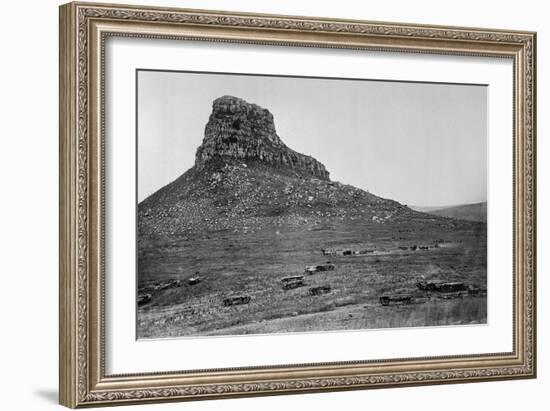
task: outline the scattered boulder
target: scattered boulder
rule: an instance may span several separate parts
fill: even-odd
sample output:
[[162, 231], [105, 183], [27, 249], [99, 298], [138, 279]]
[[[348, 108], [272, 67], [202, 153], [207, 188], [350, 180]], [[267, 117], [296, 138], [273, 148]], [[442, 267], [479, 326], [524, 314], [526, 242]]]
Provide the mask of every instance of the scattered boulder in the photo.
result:
[[192, 286], [197, 284], [201, 282], [202, 281], [200, 277], [196, 276], [198, 277], [192, 277], [188, 279], [188, 285]]
[[309, 289], [309, 294], [313, 296], [330, 293], [331, 291], [331, 286], [329, 285], [324, 285], [326, 286], [321, 286], [313, 287]]
[[384, 306], [393, 305], [399, 305], [412, 304], [414, 300], [413, 301], [413, 296], [409, 294], [385, 294], [387, 295], [382, 295], [379, 299], [380, 303]]
[[300, 276], [295, 276], [282, 278], [281, 281], [283, 285], [283, 289], [287, 290], [296, 288], [301, 287], [305, 285], [304, 280], [304, 276], [302, 275]]
[[248, 295], [241, 295], [237, 296], [234, 296], [228, 297], [223, 300], [223, 305], [226, 306], [231, 306], [238, 305], [247, 304], [251, 301], [251, 297]]
[[317, 265], [311, 266], [306, 266], [304, 271], [308, 274], [313, 274], [319, 272], [330, 271], [334, 271], [335, 269], [335, 265], [333, 264], [328, 263], [326, 264]]
[[453, 282], [431, 281], [421, 281], [417, 283], [417, 287], [422, 291], [441, 292], [451, 292], [464, 291], [469, 288], [462, 282]]

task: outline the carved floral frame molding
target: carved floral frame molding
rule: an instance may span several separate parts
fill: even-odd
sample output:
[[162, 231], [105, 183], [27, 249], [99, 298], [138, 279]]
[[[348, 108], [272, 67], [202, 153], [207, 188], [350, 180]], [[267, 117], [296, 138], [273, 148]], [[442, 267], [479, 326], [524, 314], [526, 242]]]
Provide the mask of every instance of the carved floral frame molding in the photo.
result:
[[[536, 256], [535, 103], [536, 34], [529, 32], [399, 24], [224, 12], [82, 3], [70, 3], [60, 7], [60, 403], [69, 407], [96, 406], [157, 401], [205, 399], [243, 396], [481, 381], [518, 378], [534, 378], [536, 374], [536, 292], [535, 288]], [[476, 355], [259, 367], [105, 376], [104, 315], [104, 128], [104, 43], [109, 36], [215, 41], [294, 46], [348, 48], [352, 49], [497, 57], [513, 59], [514, 65], [514, 318], [513, 352]]]

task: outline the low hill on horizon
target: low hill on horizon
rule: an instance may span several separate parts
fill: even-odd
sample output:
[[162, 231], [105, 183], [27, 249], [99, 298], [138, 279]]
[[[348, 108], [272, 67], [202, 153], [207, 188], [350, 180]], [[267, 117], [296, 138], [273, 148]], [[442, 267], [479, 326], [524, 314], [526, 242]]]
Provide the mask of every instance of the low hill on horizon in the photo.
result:
[[408, 206], [412, 209], [417, 211], [439, 216], [470, 221], [487, 222], [487, 202], [479, 202], [481, 203], [465, 204], [443, 207], [434, 207], [412, 206]]

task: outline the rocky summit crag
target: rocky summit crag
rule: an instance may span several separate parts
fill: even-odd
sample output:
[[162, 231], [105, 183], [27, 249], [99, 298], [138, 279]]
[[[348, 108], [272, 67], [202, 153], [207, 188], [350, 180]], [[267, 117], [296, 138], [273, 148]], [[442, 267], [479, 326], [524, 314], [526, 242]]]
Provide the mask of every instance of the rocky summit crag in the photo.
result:
[[[142, 201], [138, 207], [138, 234], [141, 239], [166, 237], [223, 230], [231, 230], [235, 232], [254, 232], [269, 227], [288, 227], [307, 226], [312, 228], [340, 221], [365, 222], [372, 224], [383, 224], [414, 219], [427, 219], [426, 214], [416, 212], [392, 200], [384, 199], [353, 186], [331, 181], [325, 166], [312, 157], [298, 153], [287, 147], [276, 133], [273, 116], [268, 110], [235, 97], [224, 96], [214, 100], [212, 113], [206, 127], [202, 145], [197, 149], [195, 165], [177, 179]], [[448, 220], [442, 219], [442, 224], [450, 224]]]
[[323, 165], [312, 157], [295, 152], [286, 146], [281, 140], [276, 132], [273, 115], [267, 110], [255, 104], [251, 104], [242, 99], [231, 96], [224, 96], [214, 100], [212, 113], [205, 129], [205, 135], [202, 145], [197, 149], [195, 166], [200, 170], [204, 168], [208, 162], [217, 157], [228, 157], [233, 159], [258, 160], [273, 165], [293, 169], [305, 175], [309, 175], [324, 180], [329, 180], [329, 174]]

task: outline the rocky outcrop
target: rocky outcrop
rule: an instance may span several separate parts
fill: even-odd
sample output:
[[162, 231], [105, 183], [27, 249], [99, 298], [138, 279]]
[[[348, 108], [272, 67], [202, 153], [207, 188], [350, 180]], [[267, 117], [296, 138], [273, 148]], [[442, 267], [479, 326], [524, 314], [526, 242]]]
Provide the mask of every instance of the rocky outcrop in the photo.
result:
[[287, 167], [306, 175], [312, 176], [322, 180], [329, 180], [329, 174], [324, 165], [312, 157], [295, 152], [286, 146], [276, 133], [273, 116], [268, 110], [239, 98], [231, 96], [224, 96], [214, 100], [213, 109], [205, 129], [205, 134], [202, 145], [197, 149], [195, 165], [198, 170], [202, 169], [212, 159], [222, 157], [229, 157], [237, 159], [261, 161], [277, 167]]

